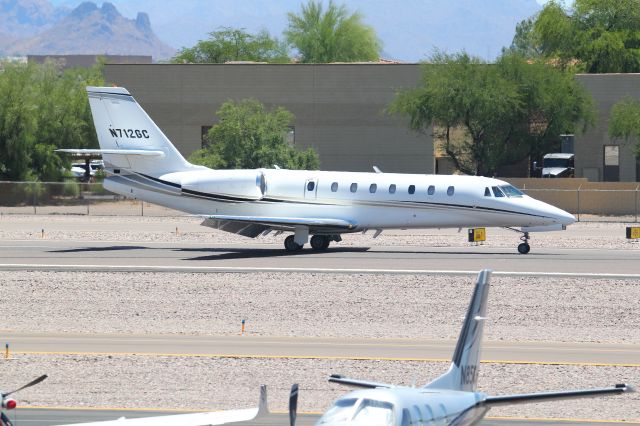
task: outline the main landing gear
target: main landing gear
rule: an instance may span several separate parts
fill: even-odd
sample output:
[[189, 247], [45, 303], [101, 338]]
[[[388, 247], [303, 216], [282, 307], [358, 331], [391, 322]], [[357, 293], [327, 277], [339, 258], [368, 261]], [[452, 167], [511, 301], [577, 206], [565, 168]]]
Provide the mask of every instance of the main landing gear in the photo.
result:
[[285, 250], [289, 252], [301, 251], [304, 245], [296, 244], [294, 235], [288, 235], [290, 236], [286, 237], [284, 242]]
[[[310, 244], [312, 249], [316, 251], [322, 251], [327, 250], [330, 245], [332, 241], [338, 242], [342, 240], [341, 235], [313, 235], [310, 239]], [[289, 252], [294, 252], [302, 250], [304, 245], [299, 244], [295, 242], [295, 235], [290, 235], [286, 237], [284, 242], [285, 250]]]
[[520, 254], [528, 254], [530, 251], [530, 246], [528, 242], [529, 238], [530, 240], [529, 234], [528, 232], [524, 232], [520, 239], [521, 239], [522, 243], [519, 244], [517, 249]]

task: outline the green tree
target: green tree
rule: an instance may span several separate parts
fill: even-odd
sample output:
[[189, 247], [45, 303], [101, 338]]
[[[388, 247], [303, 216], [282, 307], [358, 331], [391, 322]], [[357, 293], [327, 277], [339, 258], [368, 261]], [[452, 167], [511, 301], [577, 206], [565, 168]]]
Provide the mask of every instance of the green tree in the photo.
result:
[[251, 34], [242, 29], [224, 27], [219, 30], [209, 33], [209, 39], [200, 41], [193, 47], [181, 49], [171, 62], [176, 63], [223, 63], [231, 61], [248, 61], [278, 63], [290, 62], [287, 45], [276, 38], [272, 38], [266, 30], [261, 31], [256, 34]]
[[612, 109], [610, 115], [609, 127], [608, 131], [611, 138], [624, 138], [626, 141], [633, 137], [637, 138], [635, 148], [636, 156], [640, 157], [640, 101], [627, 98], [615, 104]]
[[530, 17], [517, 24], [514, 37], [511, 45], [509, 49], [522, 55], [529, 58], [535, 58], [540, 57], [541, 53], [537, 46], [534, 33], [534, 25], [535, 21], [534, 17]]
[[290, 169], [317, 169], [319, 165], [319, 159], [312, 147], [302, 152], [286, 142], [286, 136], [294, 116], [281, 106], [269, 112], [262, 103], [254, 99], [247, 99], [238, 102], [232, 101], [225, 102], [217, 112], [219, 122], [211, 128], [208, 134], [208, 139], [212, 142], [209, 146], [195, 152], [190, 156], [189, 161], [212, 168], [227, 169], [271, 167], [275, 165]]
[[377, 37], [374, 29], [362, 23], [362, 15], [356, 12], [350, 14], [345, 5], [339, 6], [330, 0], [325, 12], [321, 1], [310, 0], [306, 5], [302, 5], [301, 14], [288, 13], [289, 23], [285, 35], [290, 44], [296, 48], [301, 56], [301, 62], [306, 63], [350, 62], [361, 61], [373, 61], [378, 60], [381, 49], [381, 43]]
[[67, 158], [56, 153], [55, 149], [65, 147], [97, 147], [97, 142], [85, 89], [86, 85], [102, 85], [103, 81], [101, 68], [68, 70], [62, 74], [52, 63], [42, 65], [25, 65], [5, 64], [0, 75], [0, 179], [17, 180], [60, 180], [64, 166], [68, 166], [69, 162]]
[[[539, 52], [545, 59], [557, 60], [562, 67], [572, 67], [592, 73], [627, 72], [640, 72], [640, 0], [575, 0], [571, 8], [566, 10], [557, 0], [547, 3], [539, 14], [533, 18], [533, 28], [523, 33], [516, 33], [512, 46], [522, 45], [523, 39], [528, 43], [527, 50], [531, 52]], [[527, 28], [523, 21], [520, 25], [522, 30]]]
[[560, 133], [576, 132], [581, 124], [583, 128], [594, 121], [593, 102], [585, 90], [574, 80], [572, 75], [544, 63], [529, 63], [517, 53], [505, 52], [493, 66], [464, 53], [451, 55], [436, 53], [428, 64], [424, 64], [422, 80], [417, 88], [399, 92], [389, 108], [391, 113], [409, 116], [409, 128], [422, 133], [433, 132], [434, 136], [441, 141], [445, 151], [452, 159], [459, 170], [467, 174], [482, 175], [493, 175], [500, 166], [520, 161], [530, 156], [538, 156], [553, 149], [559, 142]]

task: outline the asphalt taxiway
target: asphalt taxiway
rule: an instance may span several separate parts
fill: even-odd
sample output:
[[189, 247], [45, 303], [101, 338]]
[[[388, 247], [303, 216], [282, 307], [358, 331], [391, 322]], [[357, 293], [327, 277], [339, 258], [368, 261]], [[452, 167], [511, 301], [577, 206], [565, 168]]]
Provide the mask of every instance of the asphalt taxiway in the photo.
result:
[[[449, 362], [455, 345], [455, 341], [437, 340], [288, 337], [240, 335], [232, 336], [207, 336], [104, 334], [32, 333], [3, 332], [1, 337], [11, 344], [12, 353], [41, 354], [102, 354], [106, 355], [131, 354], [153, 356], [181, 356], [257, 358], [306, 358], [416, 360]], [[632, 344], [534, 342], [489, 342], [483, 342], [482, 361], [487, 362], [512, 363], [603, 365], [619, 365], [640, 367], [640, 345]]]
[[[23, 408], [16, 411], [15, 419], [18, 426], [43, 426], [107, 420], [113, 420], [123, 416], [127, 418], [179, 414], [177, 411], [121, 410], [93, 409], [83, 409]], [[508, 418], [504, 419], [492, 418], [485, 418], [479, 426], [505, 426], [509, 425], [524, 426], [591, 426], [595, 423], [601, 426], [610, 426], [619, 425], [623, 422], [615, 422], [580, 420], [571, 421], [550, 419], [528, 419]], [[234, 423], [239, 426], [280, 426], [289, 425], [288, 414], [274, 413], [264, 418], [250, 422]], [[307, 426], [314, 425], [319, 418], [319, 414], [298, 414], [296, 426]], [[639, 423], [624, 422], [624, 424], [633, 426], [640, 425]]]
[[104, 241], [85, 241], [9, 240], [0, 242], [0, 270], [48, 270], [137, 272], [144, 271], [173, 272], [249, 272], [272, 271], [299, 272], [388, 273], [461, 272], [474, 273], [489, 266], [498, 273], [576, 275], [639, 279], [640, 250], [582, 249], [533, 249], [529, 255], [519, 255], [514, 248], [474, 247], [450, 247], [427, 248], [413, 246], [375, 247], [334, 247], [324, 252], [316, 252], [310, 249], [291, 254], [276, 244], [226, 244], [222, 245], [184, 242], [172, 243], [124, 243]]

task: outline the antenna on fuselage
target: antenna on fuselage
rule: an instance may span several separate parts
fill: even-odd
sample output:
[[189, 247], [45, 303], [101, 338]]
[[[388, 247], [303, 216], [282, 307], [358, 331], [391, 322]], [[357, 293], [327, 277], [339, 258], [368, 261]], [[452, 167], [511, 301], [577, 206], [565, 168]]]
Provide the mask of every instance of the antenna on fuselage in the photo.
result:
[[375, 166], [372, 166], [373, 169], [375, 173], [383, 173], [378, 167], [374, 165]]

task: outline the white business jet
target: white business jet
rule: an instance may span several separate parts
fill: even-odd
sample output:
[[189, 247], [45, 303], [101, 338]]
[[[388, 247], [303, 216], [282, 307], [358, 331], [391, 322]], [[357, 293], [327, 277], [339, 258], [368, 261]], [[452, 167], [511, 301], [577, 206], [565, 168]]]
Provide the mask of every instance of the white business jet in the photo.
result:
[[448, 372], [421, 388], [405, 387], [348, 378], [338, 375], [331, 376], [328, 381], [350, 386], [364, 388], [349, 393], [338, 399], [316, 424], [316, 426], [340, 426], [357, 425], [380, 426], [437, 425], [461, 425], [470, 426], [478, 423], [492, 407], [505, 405], [619, 394], [634, 391], [631, 386], [620, 384], [610, 388], [598, 388], [594, 389], [498, 396], [489, 396], [476, 390], [479, 367], [481, 341], [485, 319], [491, 270], [482, 270], [479, 275]]
[[361, 173], [267, 169], [245, 170], [215, 170], [188, 163], [125, 88], [111, 87], [87, 87], [91, 110], [100, 146], [99, 150], [65, 149], [61, 152], [101, 154], [105, 164], [104, 187], [112, 192], [186, 212], [204, 218], [203, 225], [253, 238], [273, 232], [293, 232], [285, 240], [286, 251], [299, 251], [308, 241], [314, 250], [326, 250], [332, 241], [341, 241], [341, 234], [373, 230], [375, 238], [385, 229], [488, 227], [504, 227], [523, 233], [518, 251], [523, 254], [529, 253], [529, 232], [561, 230], [575, 221], [574, 216], [560, 209], [527, 196], [506, 182], [486, 177], [380, 173]]

